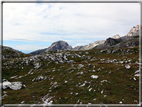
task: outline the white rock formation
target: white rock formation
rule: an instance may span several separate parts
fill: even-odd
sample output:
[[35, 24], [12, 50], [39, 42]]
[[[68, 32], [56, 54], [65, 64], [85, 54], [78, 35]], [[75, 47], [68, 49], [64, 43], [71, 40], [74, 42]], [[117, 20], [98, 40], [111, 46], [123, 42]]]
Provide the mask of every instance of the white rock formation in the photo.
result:
[[92, 75], [91, 78], [96, 79], [99, 77], [96, 75]]
[[1, 88], [6, 89], [12, 84], [8, 81], [6, 81], [2, 83], [2, 85], [3, 87]]
[[112, 37], [111, 38], [115, 39], [119, 39], [121, 37], [117, 34]]
[[130, 65], [126, 64], [125, 67], [126, 69], [130, 69]]
[[10, 89], [15, 90], [20, 90], [22, 87], [22, 82], [11, 82], [11, 85], [9, 87]]
[[81, 68], [85, 66], [83, 64], [79, 64], [78, 67], [79, 70]]
[[135, 28], [135, 26], [131, 28], [131, 29], [128, 33], [128, 34], [124, 36], [135, 36], [139, 35], [140, 25], [138, 24]]
[[22, 87], [22, 82], [13, 82], [5, 81], [2, 83], [3, 87], [1, 88], [5, 89], [9, 88], [13, 90], [20, 90]]
[[84, 47], [80, 50], [88, 50], [93, 48], [98, 45], [102, 44], [106, 41], [104, 40], [99, 40], [101, 41], [96, 41], [93, 43], [88, 44], [90, 45], [82, 46]]

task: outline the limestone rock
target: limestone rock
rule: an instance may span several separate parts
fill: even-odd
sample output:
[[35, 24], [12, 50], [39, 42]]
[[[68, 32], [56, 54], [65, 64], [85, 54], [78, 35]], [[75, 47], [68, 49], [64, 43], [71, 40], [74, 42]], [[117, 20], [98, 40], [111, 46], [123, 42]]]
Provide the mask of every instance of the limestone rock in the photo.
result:
[[10, 89], [15, 90], [20, 90], [22, 87], [22, 82], [11, 82], [11, 85], [9, 87]]
[[121, 37], [117, 34], [112, 37], [111, 38], [115, 39], [119, 39]]
[[79, 70], [81, 68], [85, 66], [83, 64], [79, 64], [78, 67]]
[[126, 69], [130, 69], [130, 65], [126, 64], [125, 67]]
[[62, 50], [60, 49], [67, 50], [71, 50], [72, 48], [67, 42], [63, 41], [58, 41], [53, 43], [51, 43], [53, 44], [44, 51], [46, 52], [56, 50]]
[[[139, 35], [140, 25], [138, 24], [137, 26], [133, 26], [131, 29], [125, 36], [135, 36]], [[142, 28], [142, 27], [141, 26], [141, 28]]]
[[9, 82], [8, 80], [6, 81], [5, 81], [1, 84], [3, 84], [3, 89], [5, 89], [9, 88], [13, 90], [20, 90], [22, 87], [22, 82]]

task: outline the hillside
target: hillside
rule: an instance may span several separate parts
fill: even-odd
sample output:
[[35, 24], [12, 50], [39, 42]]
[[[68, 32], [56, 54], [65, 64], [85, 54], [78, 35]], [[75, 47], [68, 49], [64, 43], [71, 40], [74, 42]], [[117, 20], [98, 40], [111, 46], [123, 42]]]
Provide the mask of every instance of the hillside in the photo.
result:
[[10, 47], [6, 46], [1, 46], [2, 52], [2, 59], [9, 58], [16, 58], [29, 56], [29, 55], [21, 52]]
[[110, 48], [108, 49], [115, 48], [119, 48], [132, 47], [139, 46], [139, 35], [135, 36], [126, 36], [128, 37], [125, 36], [118, 39], [111, 38], [105, 39], [107, 40], [103, 43], [105, 44], [98, 45], [94, 48], [97, 49], [101, 49]]
[[75, 104], [79, 104], [81, 107], [81, 104], [88, 104], [90, 107], [92, 103], [93, 104], [139, 104], [139, 86], [140, 68], [141, 60], [139, 56], [139, 35], [135, 35], [139, 33], [138, 26], [133, 27], [127, 35], [121, 37], [117, 34], [102, 41], [97, 41], [88, 45], [84, 46], [79, 46], [72, 48], [67, 42], [63, 41], [57, 41], [51, 44], [51, 46], [47, 48], [35, 51], [29, 54], [25, 54], [16, 50], [12, 48], [3, 46], [2, 51], [2, 82], [0, 85], [3, 89], [1, 97], [3, 104], [47, 104], [50, 106], [53, 104]]
[[37, 55], [26, 57], [13, 59], [9, 58], [8, 60], [3, 60], [2, 68], [3, 80], [3, 87], [4, 87], [2, 95], [3, 104], [64, 104], [138, 104], [139, 102], [139, 58], [139, 50], [138, 46], [133, 48], [108, 49], [94, 49], [83, 51], [54, 51], [54, 53], [50, 51], [41, 55]]

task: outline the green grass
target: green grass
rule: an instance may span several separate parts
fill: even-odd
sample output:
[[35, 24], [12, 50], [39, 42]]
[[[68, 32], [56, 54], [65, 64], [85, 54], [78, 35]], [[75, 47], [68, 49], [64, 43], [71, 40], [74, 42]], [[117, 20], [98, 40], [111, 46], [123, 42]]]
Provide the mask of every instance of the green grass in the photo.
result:
[[[90, 59], [74, 58], [68, 57], [69, 60], [73, 60], [77, 63], [69, 64], [71, 63], [57, 64], [52, 62], [47, 65], [48, 61], [45, 60], [41, 57], [39, 57], [41, 65], [41, 67], [35, 70], [33, 65], [34, 61], [31, 61], [29, 65], [22, 63], [22, 59], [13, 59], [3, 60], [3, 65], [2, 72], [3, 78], [7, 79], [11, 82], [20, 81], [27, 86], [21, 89], [16, 91], [8, 89], [4, 90], [8, 96], [3, 99], [3, 104], [18, 104], [25, 100], [25, 104], [30, 104], [34, 103], [38, 104], [43, 103], [41, 99], [46, 95], [49, 94], [47, 98], [52, 97], [53, 104], [76, 104], [79, 99], [78, 105], [82, 102], [82, 104], [89, 104], [87, 103], [98, 104], [104, 103], [107, 104], [119, 104], [120, 100], [125, 104], [136, 104], [135, 100], [139, 101], [139, 78], [135, 76], [136, 80], [135, 82], [134, 77], [135, 71], [139, 69], [139, 65], [134, 62], [138, 60], [139, 56], [138, 55], [138, 47], [133, 48], [129, 48], [132, 54], [126, 54], [127, 48], [123, 48], [124, 56], [121, 51], [114, 53], [107, 54], [107, 52], [102, 53], [96, 49], [88, 50], [89, 54], [85, 54], [84, 50], [80, 55], [91, 56], [91, 60], [94, 56], [95, 60], [90, 62]], [[125, 64], [115, 63], [107, 63], [107, 59], [111, 60], [116, 59], [119, 61], [126, 59], [131, 59], [131, 63], [128, 64], [132, 67], [129, 70], [125, 69]], [[17, 75], [22, 76], [28, 73], [32, 69], [33, 74], [29, 74], [21, 78], [15, 79], [10, 77]], [[40, 75], [47, 78], [46, 80], [38, 81], [39, 80], [32, 81], [33, 79], [38, 77]], [[98, 75], [98, 78], [96, 79], [91, 78], [91, 75]], [[70, 51], [69, 50], [70, 54], [77, 53], [77, 55], [79, 51]], [[82, 64], [85, 66], [79, 69], [78, 68], [78, 64]], [[12, 61], [10, 60], [14, 60], [14, 64], [8, 64], [8, 61]], [[84, 86], [80, 87], [85, 81], [88, 82]], [[101, 62], [99, 58], [104, 59], [104, 63]], [[56, 81], [58, 85], [52, 86]], [[107, 82], [100, 82], [103, 80], [107, 80]], [[9, 69], [4, 65], [6, 63]], [[78, 72], [83, 72], [83, 74], [79, 74]], [[89, 91], [90, 87], [92, 89]], [[102, 90], [104, 92], [101, 94]], [[22, 70], [22, 66], [24, 67]], [[56, 70], [53, 72], [51, 71]], [[92, 71], [95, 70], [95, 72]], [[64, 82], [67, 81], [67, 83]], [[106, 97], [103, 96], [106, 95]]]

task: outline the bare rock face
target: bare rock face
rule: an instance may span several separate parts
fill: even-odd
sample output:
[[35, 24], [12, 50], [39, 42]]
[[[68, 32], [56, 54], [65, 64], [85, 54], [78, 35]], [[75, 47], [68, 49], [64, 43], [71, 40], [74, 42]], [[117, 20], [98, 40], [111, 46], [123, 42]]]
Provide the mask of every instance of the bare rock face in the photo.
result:
[[59, 50], [72, 50], [73, 49], [72, 46], [70, 46], [67, 42], [63, 41], [57, 41], [53, 43], [52, 44], [52, 45], [47, 48], [38, 50], [35, 51], [30, 53], [32, 55], [39, 55], [44, 53], [45, 52]]
[[74, 50], [80, 50], [84, 47], [82, 46], [77, 46], [72, 49]]
[[104, 44], [104, 45], [108, 45], [111, 46], [117, 44], [122, 41], [120, 37], [119, 39], [108, 38], [108, 40], [107, 38]]
[[96, 46], [104, 43], [105, 41], [106, 40], [101, 40], [99, 41], [95, 41], [94, 43], [90, 43], [89, 45], [82, 46], [78, 46], [73, 49], [75, 50], [87, 50], [92, 49]]
[[22, 87], [22, 82], [11, 82], [11, 85], [9, 87], [10, 89], [15, 90], [20, 90]]
[[[134, 25], [129, 32], [127, 32], [129, 33], [124, 36], [135, 36], [139, 35], [140, 25], [139, 24], [135, 27]], [[142, 28], [142, 27], [141, 26], [141, 28]]]
[[20, 90], [22, 87], [22, 82], [10, 82], [7, 80], [5, 80], [2, 84], [3, 87], [1, 88], [5, 89], [9, 88], [13, 90]]
[[83, 47], [84, 50], [88, 50], [93, 48], [98, 45], [102, 44], [106, 41], [103, 40], [99, 40], [101, 41], [95, 41], [95, 42], [90, 44]]
[[49, 51], [58, 50], [64, 49], [65, 50], [71, 50], [72, 48], [67, 42], [63, 41], [56, 41], [58, 42], [54, 42], [51, 46], [47, 48], [45, 52]]

